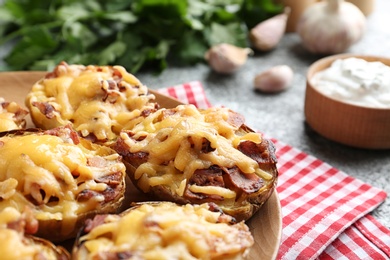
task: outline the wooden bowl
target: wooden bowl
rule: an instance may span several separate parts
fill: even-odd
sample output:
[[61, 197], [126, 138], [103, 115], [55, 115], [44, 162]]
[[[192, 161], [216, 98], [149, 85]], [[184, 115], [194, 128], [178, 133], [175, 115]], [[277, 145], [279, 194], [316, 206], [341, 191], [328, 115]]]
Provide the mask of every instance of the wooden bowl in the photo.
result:
[[[282, 230], [282, 213], [279, 199], [276, 189], [271, 196], [263, 205], [259, 210], [247, 223], [253, 235], [255, 242], [248, 255], [248, 259], [253, 259], [272, 260], [276, 259], [281, 240]], [[24, 71], [18, 72], [0, 72], [0, 81], [2, 84], [0, 88], [0, 96], [4, 97], [7, 101], [15, 101], [25, 108], [24, 101], [25, 97], [30, 90], [33, 84], [44, 76], [47, 72], [37, 71], [32, 72]], [[147, 199], [144, 194], [142, 194], [134, 187], [129, 179], [127, 179], [127, 186], [126, 195], [123, 205], [130, 205], [130, 202], [141, 202]], [[153, 90], [149, 91], [156, 95], [156, 100], [162, 107], [171, 108], [181, 104], [178, 100], [172, 98], [161, 94]], [[70, 250], [73, 244], [72, 239], [64, 246]], [[28, 115], [27, 120], [27, 126], [32, 127], [33, 124]]]
[[327, 68], [336, 60], [352, 57], [363, 59], [367, 61], [379, 61], [390, 67], [390, 58], [348, 54], [339, 54], [320, 59], [311, 65], [307, 73], [305, 104], [304, 110], [306, 121], [311, 128], [323, 136], [331, 140], [350, 146], [358, 148], [375, 149], [390, 149], [390, 108], [375, 108], [356, 105], [347, 103], [330, 97], [323, 94], [314, 87], [312, 79], [314, 74]]

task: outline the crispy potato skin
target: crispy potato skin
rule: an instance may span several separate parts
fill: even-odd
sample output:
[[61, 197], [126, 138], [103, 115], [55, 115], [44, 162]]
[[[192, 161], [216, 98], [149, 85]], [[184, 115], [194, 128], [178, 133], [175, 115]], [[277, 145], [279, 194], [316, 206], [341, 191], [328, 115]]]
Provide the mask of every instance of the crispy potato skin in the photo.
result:
[[57, 245], [53, 244], [51, 241], [35, 236], [26, 236], [25, 238], [29, 240], [31, 240], [31, 242], [36, 244], [40, 244], [45, 247], [56, 255], [56, 259], [59, 260], [70, 260], [71, 258], [70, 254], [64, 247]]
[[[126, 189], [125, 179], [126, 175], [125, 171], [121, 172], [111, 172], [106, 180], [101, 180], [95, 179], [96, 182], [106, 182], [108, 187], [105, 191], [100, 192], [99, 195], [104, 195], [104, 200], [100, 202], [98, 206], [85, 212], [78, 213], [74, 219], [37, 218], [39, 227], [35, 235], [40, 238], [49, 240], [52, 242], [60, 242], [74, 238], [86, 219], [91, 218], [97, 214], [112, 213], [117, 213], [121, 207]], [[76, 142], [80, 142], [85, 149], [92, 150], [102, 149], [102, 153], [108, 153], [104, 155], [116, 154], [116, 152], [110, 148], [95, 144], [78, 136], [70, 126], [60, 127], [58, 129], [44, 130], [36, 128], [13, 130], [0, 133], [0, 138], [4, 137], [8, 137], [32, 135], [56, 135], [61, 136], [68, 127], [70, 135], [64, 138], [75, 139]], [[31, 196], [26, 199], [31, 201], [28, 206], [33, 208], [34, 212], [45, 212], [42, 209], [44, 205], [37, 204], [31, 200]], [[73, 224], [70, 229], [64, 229], [64, 222], [71, 221]], [[90, 196], [94, 196], [97, 194], [92, 192]], [[122, 163], [120, 156], [118, 156], [120, 163]], [[116, 175], [115, 179], [110, 178], [115, 175]], [[88, 201], [88, 197], [82, 199]], [[82, 202], [78, 202], [76, 197], [76, 203], [84, 203]], [[23, 204], [18, 206], [22, 208]], [[89, 189], [85, 191], [88, 193]], [[0, 143], [2, 146], [2, 140]]]
[[[210, 202], [216, 203], [226, 213], [234, 217], [239, 221], [243, 220], [247, 220], [253, 216], [269, 198], [277, 185], [278, 172], [277, 165], [277, 161], [274, 144], [269, 139], [263, 139], [256, 154], [251, 151], [247, 151], [243, 148], [244, 153], [248, 153], [248, 156], [261, 158], [255, 160], [259, 161], [259, 167], [264, 171], [272, 175], [273, 180], [264, 184], [264, 185], [259, 191], [250, 193], [242, 192], [239, 187], [229, 187], [227, 188], [235, 189], [239, 195], [234, 205], [225, 206], [218, 198], [208, 196], [201, 198], [181, 196], [171, 191], [170, 187], [163, 185], [150, 186], [148, 191], [146, 193], [151, 196], [153, 200], [164, 201], [170, 201], [182, 204], [198, 204]], [[133, 183], [141, 192], [145, 192], [139, 188], [138, 180], [134, 178], [135, 172], [140, 164], [140, 160], [134, 156], [130, 156], [129, 147], [119, 138], [112, 148], [122, 155], [126, 166], [127, 173]], [[242, 125], [239, 129], [240, 132], [251, 133], [253, 132], [247, 125]]]
[[[218, 244], [222, 243], [223, 239], [215, 241], [210, 237], [207, 239], [211, 239], [207, 243], [213, 244], [209, 248], [210, 250], [208, 259], [245, 259], [247, 256], [254, 242], [253, 237], [249, 229], [244, 222], [237, 222], [235, 218], [226, 214], [214, 203], [208, 203], [208, 211], [220, 214], [216, 220], [215, 224], [222, 223], [226, 224], [237, 231], [240, 234], [236, 237], [235, 246], [242, 247], [238, 250], [231, 250], [229, 249], [221, 255], [215, 248], [219, 247]], [[92, 230], [105, 222], [105, 218], [111, 215], [108, 214], [103, 215], [98, 215], [92, 220], [81, 229], [78, 234], [71, 253], [72, 259], [77, 260], [81, 260], [90, 257], [90, 253], [84, 244], [85, 240], [80, 239], [85, 235], [92, 231]], [[99, 253], [98, 259], [124, 259], [130, 257], [142, 259], [142, 253], [144, 249], [141, 248], [130, 251], [118, 252], [112, 252], [109, 250]], [[151, 206], [157, 209], [159, 207], [166, 207], [168, 204], [170, 207], [186, 207], [179, 204], [163, 201], [145, 201], [147, 202], [133, 203], [132, 202], [131, 207], [120, 213], [119, 216], [123, 217], [145, 205]], [[148, 225], [154, 225], [148, 222], [143, 222], [148, 231]], [[194, 216], [191, 214], [190, 221], [194, 221]], [[208, 220], [204, 212], [200, 218], [204, 217]], [[201, 205], [192, 205], [195, 207], [199, 206], [201, 207], [206, 204]], [[207, 222], [214, 223], [210, 218]], [[154, 218], [158, 219], [156, 214]], [[171, 258], [162, 258], [166, 260]], [[159, 226], [158, 222], [154, 223]], [[201, 240], [205, 238], [197, 238]], [[148, 221], [148, 218], [143, 221]], [[187, 208], [187, 214], [189, 212]], [[174, 208], [169, 209], [174, 210]], [[188, 220], [182, 219], [184, 221]]]

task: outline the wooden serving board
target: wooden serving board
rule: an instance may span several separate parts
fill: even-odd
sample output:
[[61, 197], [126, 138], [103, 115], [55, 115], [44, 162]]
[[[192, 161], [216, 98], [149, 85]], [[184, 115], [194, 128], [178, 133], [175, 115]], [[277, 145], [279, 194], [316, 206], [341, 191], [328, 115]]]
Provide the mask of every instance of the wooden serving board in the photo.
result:
[[[270, 260], [276, 258], [281, 238], [282, 222], [281, 209], [278, 196], [276, 190], [262, 207], [247, 223], [254, 237], [255, 243], [249, 254], [248, 259], [253, 260]], [[6, 101], [14, 101], [24, 107], [24, 100], [26, 95], [30, 90], [33, 84], [44, 76], [47, 72], [36, 71], [30, 72], [23, 71], [19, 72], [0, 72], [0, 97], [4, 97]], [[181, 103], [177, 100], [158, 93], [157, 91], [150, 90], [156, 97], [157, 102], [163, 107], [170, 108], [175, 107]], [[141, 194], [129, 181], [128, 184], [127, 196], [125, 204], [134, 201], [138, 202], [146, 199], [145, 195]], [[31, 119], [27, 117], [27, 127], [33, 127]]]

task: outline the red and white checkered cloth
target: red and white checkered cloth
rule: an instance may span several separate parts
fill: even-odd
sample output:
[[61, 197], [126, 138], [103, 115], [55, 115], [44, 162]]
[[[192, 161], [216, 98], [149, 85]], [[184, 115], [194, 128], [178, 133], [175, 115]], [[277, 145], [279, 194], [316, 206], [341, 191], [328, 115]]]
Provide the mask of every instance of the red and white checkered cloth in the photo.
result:
[[[278, 158], [279, 179], [277, 188], [282, 208], [283, 221], [282, 239], [277, 258], [279, 259], [390, 259], [390, 231], [368, 213], [375, 208], [386, 199], [386, 192], [354, 178], [324, 162], [295, 148], [276, 140], [272, 139], [275, 144]], [[184, 103], [191, 103], [200, 108], [206, 108], [211, 106], [199, 81], [194, 81], [188, 83], [158, 90], [161, 93], [175, 98]]]

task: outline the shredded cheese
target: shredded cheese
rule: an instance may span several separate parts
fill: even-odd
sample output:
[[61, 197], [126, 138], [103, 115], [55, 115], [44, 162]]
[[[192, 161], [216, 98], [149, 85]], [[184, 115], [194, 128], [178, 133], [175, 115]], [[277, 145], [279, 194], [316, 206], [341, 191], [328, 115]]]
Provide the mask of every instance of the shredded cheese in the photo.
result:
[[[230, 110], [225, 108], [212, 108], [204, 110], [199, 110], [192, 105], [181, 105], [172, 110], [160, 109], [147, 117], [134, 126], [130, 136], [123, 131], [120, 136], [127, 145], [131, 153], [144, 152], [148, 154], [148, 161], [140, 165], [135, 171], [134, 177], [145, 192], [149, 190], [149, 186], [163, 185], [170, 188], [171, 192], [182, 196], [185, 191], [183, 180], [187, 182], [197, 169], [207, 169], [213, 165], [229, 168], [237, 166], [243, 174], [255, 174], [267, 181], [273, 182], [274, 176], [259, 168], [259, 164], [254, 160], [237, 149], [240, 142], [248, 140], [258, 144], [262, 142], [262, 137], [259, 133], [239, 131], [239, 127], [229, 122], [229, 116]], [[228, 189], [214, 186], [196, 186], [192, 185], [189, 189], [193, 192], [221, 196], [234, 204], [234, 200], [229, 200], [236, 197], [236, 193]], [[204, 152], [202, 147], [205, 140], [210, 143], [211, 151]], [[178, 182], [172, 181], [172, 176], [178, 176]], [[180, 182], [180, 189], [176, 186]]]
[[[140, 116], [142, 111], [155, 108], [154, 95], [148, 93], [148, 89], [137, 78], [130, 74], [122, 66], [97, 66], [69, 65], [65, 63], [61, 63], [45, 78], [36, 83], [26, 97], [25, 102], [31, 113], [32, 119], [37, 126], [44, 129], [49, 129], [63, 125], [72, 124], [75, 129], [84, 136], [92, 134], [100, 141], [110, 141], [116, 138], [120, 131], [127, 126], [128, 122]], [[40, 110], [36, 103], [47, 104], [54, 108], [53, 115], [47, 117], [44, 111]]]
[[[0, 131], [7, 131], [15, 129], [20, 129], [25, 125], [25, 121], [24, 116], [28, 112], [23, 109], [15, 102], [7, 102], [3, 99], [5, 98], [0, 97]], [[22, 111], [24, 114], [21, 114]], [[20, 117], [20, 119], [17, 118]]]
[[0, 238], [2, 242], [0, 246], [1, 259], [56, 259], [58, 255], [48, 247], [49, 245], [44, 246], [43, 244], [34, 242], [30, 238], [26, 239], [24, 236], [24, 232], [20, 230], [16, 230], [8, 228], [7, 224], [14, 222], [23, 221], [23, 214], [17, 210], [13, 208], [8, 207], [3, 209], [0, 213]]
[[[87, 190], [93, 191], [97, 194], [107, 189], [107, 184], [95, 182], [96, 180], [112, 173], [120, 172], [124, 179], [125, 173], [125, 167], [119, 156], [110, 149], [99, 145], [92, 145], [84, 140], [77, 145], [66, 138], [45, 134], [25, 134], [27, 135], [5, 136], [0, 139], [1, 144], [0, 149], [0, 198], [0, 210], [10, 206], [20, 210], [27, 206], [31, 207], [36, 218], [41, 221], [53, 219], [63, 221], [63, 234], [72, 231], [78, 215], [101, 208], [104, 199], [103, 195], [95, 195], [86, 201], [78, 201], [78, 195]], [[98, 157], [105, 162], [100, 166], [89, 165], [88, 159]]]
[[253, 244], [253, 238], [247, 226], [242, 222], [237, 224], [219, 223], [220, 212], [209, 212], [207, 204], [178, 206], [172, 203], [165, 202], [156, 204], [144, 204], [127, 212], [120, 217], [107, 217], [103, 224], [97, 226], [88, 233], [80, 238], [82, 245], [87, 251], [87, 259], [92, 259], [96, 256], [108, 253], [130, 252], [140, 258], [145, 259], [218, 259], [232, 257], [228, 259], [241, 259]]

